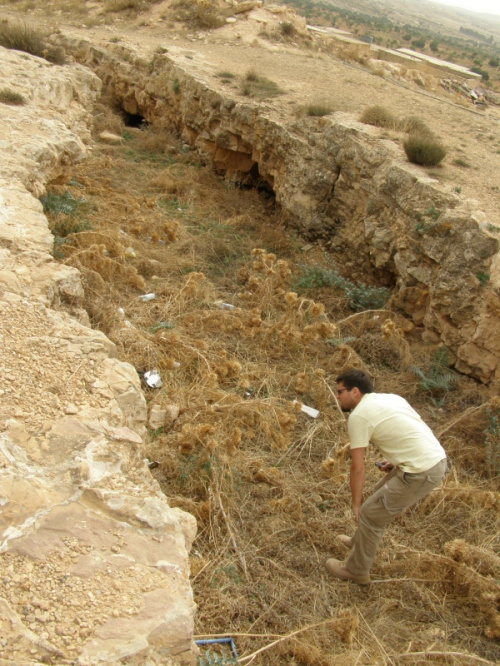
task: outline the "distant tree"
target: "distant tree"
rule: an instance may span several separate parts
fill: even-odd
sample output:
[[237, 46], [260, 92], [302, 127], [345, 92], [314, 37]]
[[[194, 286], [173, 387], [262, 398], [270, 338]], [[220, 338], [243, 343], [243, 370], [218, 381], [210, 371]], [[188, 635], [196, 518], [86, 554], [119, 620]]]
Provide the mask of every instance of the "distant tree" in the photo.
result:
[[471, 67], [471, 71], [473, 72], [481, 75], [483, 81], [488, 81], [490, 77], [488, 72], [480, 68], [481, 67], [473, 66], [475, 67]]
[[411, 44], [414, 49], [421, 49], [425, 47], [426, 42], [424, 38], [420, 37], [421, 38], [414, 39]]
[[439, 42], [436, 40], [432, 40], [429, 45], [432, 52], [437, 53], [439, 50]]
[[500, 63], [500, 61], [498, 57], [494, 56], [493, 58], [492, 56], [488, 62], [489, 66], [494, 67], [498, 67]]

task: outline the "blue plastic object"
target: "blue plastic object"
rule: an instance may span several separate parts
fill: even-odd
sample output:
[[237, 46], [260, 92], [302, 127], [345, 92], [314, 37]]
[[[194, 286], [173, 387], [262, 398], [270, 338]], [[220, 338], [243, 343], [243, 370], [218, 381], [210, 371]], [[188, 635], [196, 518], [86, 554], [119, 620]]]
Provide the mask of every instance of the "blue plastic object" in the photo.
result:
[[231, 637], [226, 637], [222, 638], [205, 639], [195, 640], [196, 645], [219, 644], [228, 643], [230, 646], [233, 655], [235, 659], [238, 659], [238, 656], [235, 644]]

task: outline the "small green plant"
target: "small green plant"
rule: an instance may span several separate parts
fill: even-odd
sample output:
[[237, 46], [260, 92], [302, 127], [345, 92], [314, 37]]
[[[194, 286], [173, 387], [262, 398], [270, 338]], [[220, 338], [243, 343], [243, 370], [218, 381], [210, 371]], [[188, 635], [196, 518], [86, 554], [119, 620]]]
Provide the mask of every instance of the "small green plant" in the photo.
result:
[[426, 223], [421, 220], [418, 220], [415, 226], [415, 232], [421, 236], [425, 235], [428, 231], [429, 227]]
[[285, 92], [279, 88], [278, 84], [271, 80], [259, 75], [254, 70], [249, 70], [245, 76], [241, 86], [241, 93], [246, 96], [256, 98], [261, 100], [277, 96]]
[[181, 89], [180, 83], [178, 79], [176, 78], [174, 78], [172, 84], [172, 88], [174, 93], [177, 95], [180, 93]]
[[298, 291], [309, 289], [324, 287], [330, 287], [338, 289], [343, 292], [348, 301], [351, 308], [356, 311], [371, 309], [380, 309], [385, 306], [390, 297], [390, 290], [384, 287], [375, 287], [364, 284], [360, 282], [355, 283], [341, 276], [336, 269], [327, 269], [317, 265], [313, 266], [307, 266], [302, 268], [302, 274], [294, 284], [292, 288]]
[[483, 81], [488, 81], [490, 77], [489, 73], [485, 70], [484, 70], [477, 66], [473, 66], [475, 67], [471, 67], [470, 71], [481, 75]]
[[438, 165], [444, 158], [447, 152], [443, 145], [437, 140], [426, 135], [418, 134], [410, 134], [403, 146], [408, 159], [411, 162], [418, 165], [430, 167]]
[[227, 71], [222, 71], [218, 73], [217, 72], [216, 77], [221, 79], [224, 80], [231, 80], [236, 78], [236, 75], [231, 72]]
[[425, 371], [415, 366], [411, 368], [413, 374], [419, 378], [419, 384], [420, 390], [431, 392], [431, 400], [435, 405], [439, 406], [443, 404], [446, 398], [446, 394], [451, 390], [457, 381], [457, 377], [454, 372], [449, 370], [449, 357], [448, 350], [444, 347], [440, 347], [434, 351], [431, 357], [430, 363]]
[[41, 57], [55, 64], [64, 64], [65, 60], [64, 51], [59, 47], [55, 47], [47, 43], [45, 36], [37, 30], [25, 24], [21, 23], [8, 23], [0, 24], [0, 46], [6, 48], [25, 52], [35, 56]]
[[487, 468], [489, 476], [493, 477], [500, 473], [500, 410], [493, 411], [489, 409], [487, 410], [489, 422], [487, 427], [484, 431], [485, 437], [484, 446], [485, 444]]
[[438, 209], [437, 209], [433, 206], [430, 207], [430, 208], [425, 211], [425, 215], [431, 218], [432, 220], [437, 221], [443, 212]]
[[482, 271], [477, 271], [476, 276], [480, 283], [482, 285], [486, 284], [489, 280], [491, 276], [487, 273]]
[[391, 112], [384, 107], [376, 105], [377, 106], [372, 106], [365, 109], [361, 116], [360, 121], [363, 123], [387, 129], [394, 129], [397, 125], [397, 121]]
[[456, 158], [453, 162], [456, 166], [460, 166], [466, 168], [470, 168], [471, 166], [471, 164], [462, 158]]
[[27, 103], [23, 96], [19, 93], [8, 88], [0, 89], [0, 103], [16, 106], [23, 105]]
[[462, 192], [462, 188], [460, 186], [456, 186], [454, 189], [455, 192], [459, 194]]
[[162, 321], [156, 324], [155, 324], [148, 329], [150, 333], [154, 334], [155, 333], [159, 330], [166, 329], [170, 329], [175, 328], [175, 324], [166, 321]]

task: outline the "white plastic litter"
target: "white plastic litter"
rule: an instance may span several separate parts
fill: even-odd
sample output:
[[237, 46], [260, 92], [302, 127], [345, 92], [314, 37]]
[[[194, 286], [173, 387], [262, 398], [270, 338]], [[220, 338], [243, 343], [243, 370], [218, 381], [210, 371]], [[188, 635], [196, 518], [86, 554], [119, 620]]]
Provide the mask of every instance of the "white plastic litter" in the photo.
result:
[[147, 385], [151, 388], [160, 388], [163, 384], [163, 383], [159, 374], [156, 370], [152, 370], [144, 373], [144, 379]]
[[146, 302], [152, 300], [156, 298], [156, 294], [154, 293], [149, 293], [144, 295], [143, 295], [140, 297], [143, 302]]
[[216, 303], [220, 309], [233, 310], [237, 309], [236, 308], [236, 306], [232, 304], [222, 302], [218, 302]]
[[[307, 414], [313, 418], [317, 418], [318, 417], [320, 412], [314, 408], [308, 406], [303, 404], [301, 404], [301, 411]], [[293, 400], [294, 404], [298, 402], [299, 401]]]

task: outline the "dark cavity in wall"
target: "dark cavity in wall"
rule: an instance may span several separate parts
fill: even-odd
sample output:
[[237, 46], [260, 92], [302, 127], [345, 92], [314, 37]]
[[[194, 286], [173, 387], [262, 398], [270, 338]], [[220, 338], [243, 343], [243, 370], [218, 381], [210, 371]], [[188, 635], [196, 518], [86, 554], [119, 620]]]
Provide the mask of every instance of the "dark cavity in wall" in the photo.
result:
[[121, 114], [123, 118], [124, 122], [127, 127], [134, 127], [139, 128], [144, 127], [147, 123], [144, 118], [144, 117], [139, 114], [133, 114], [129, 113], [122, 109], [121, 110]]

